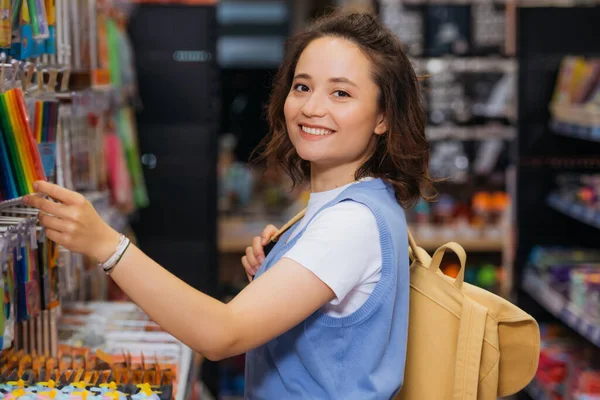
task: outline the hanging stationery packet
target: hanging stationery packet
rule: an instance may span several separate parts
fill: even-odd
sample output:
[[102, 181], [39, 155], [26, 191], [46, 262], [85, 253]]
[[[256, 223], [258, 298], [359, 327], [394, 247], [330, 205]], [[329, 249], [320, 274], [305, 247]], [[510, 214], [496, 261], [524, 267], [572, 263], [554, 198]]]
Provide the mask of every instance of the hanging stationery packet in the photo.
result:
[[4, 93], [0, 93], [0, 152], [2, 156], [3, 176], [5, 191], [10, 194], [10, 198], [15, 198], [33, 193], [33, 183], [37, 180], [46, 180], [39, 152], [30, 127], [24, 100], [20, 89], [11, 89]]
[[49, 37], [45, 41], [45, 54], [56, 54], [56, 0], [45, 0], [45, 5], [47, 17], [48, 29], [48, 33]]
[[49, 248], [48, 250], [49, 242], [45, 235], [40, 234], [37, 239], [38, 241], [38, 269], [40, 276], [40, 282], [41, 300], [42, 298], [41, 305], [42, 309], [46, 310], [49, 309], [50, 299], [50, 284], [49, 261]]
[[11, 0], [0, 0], [0, 48], [6, 49], [10, 49], [12, 36], [12, 7]]
[[[24, 135], [27, 139], [27, 142], [30, 150], [36, 177], [39, 180], [45, 180], [46, 178], [39, 153], [33, 136], [22, 90], [18, 88], [10, 90], [15, 101], [15, 105], [17, 108], [17, 116], [19, 119], [19, 126], [23, 129]], [[57, 116], [52, 118], [57, 118]]]
[[9, 238], [5, 236], [0, 239], [0, 269], [2, 274], [3, 300], [3, 309], [2, 313], [4, 317], [4, 327], [2, 331], [3, 342], [0, 350], [4, 350], [11, 347], [14, 337], [15, 309], [15, 290], [14, 281], [15, 277], [14, 266], [14, 255], [13, 257], [14, 242]]
[[0, 172], [2, 176], [2, 195], [4, 200], [13, 199], [19, 197], [15, 176], [11, 161], [9, 157], [9, 149], [6, 136], [0, 124]]
[[97, 55], [91, 57], [97, 59], [97, 65], [92, 66], [92, 87], [105, 87], [111, 84], [110, 63], [110, 48], [108, 26], [110, 19], [106, 10], [99, 7], [96, 10], [96, 23], [97, 31], [95, 32], [90, 31], [90, 40], [95, 40], [97, 43]]
[[12, 23], [13, 34], [14, 34], [19, 25], [22, 6], [22, 1], [24, 0], [11, 0], [12, 20], [11, 25]]
[[45, 176], [50, 179], [54, 176], [56, 161], [56, 142], [47, 142], [38, 144], [38, 149], [41, 159], [44, 171]]
[[29, 9], [30, 22], [32, 27], [33, 38], [37, 41], [48, 39], [49, 35], [48, 30], [48, 19], [45, 4], [45, 0], [27, 0], [28, 5]]
[[[17, 18], [18, 23], [14, 23], [15, 19], [13, 17], [13, 40], [11, 44], [11, 56], [18, 60], [23, 60], [37, 56], [34, 51], [36, 45], [34, 37], [29, 4], [29, 0], [22, 0], [19, 8], [18, 19]], [[17, 10], [14, 7], [13, 10]]]
[[50, 302], [48, 304], [47, 308], [52, 309], [58, 307], [60, 304], [59, 275], [58, 260], [59, 252], [58, 245], [52, 241], [48, 241], [48, 271], [50, 282], [49, 291], [50, 295], [49, 298]]
[[131, 179], [122, 145], [121, 139], [115, 133], [108, 133], [104, 137], [106, 164], [108, 168], [109, 185], [115, 203], [126, 208], [133, 205], [133, 191]]
[[47, 96], [41, 96], [35, 102], [34, 107], [28, 107], [29, 109], [33, 108], [33, 112], [30, 124], [32, 128], [33, 134], [36, 140], [42, 163], [45, 176], [50, 178], [54, 175], [56, 160], [56, 154], [57, 148], [56, 141], [58, 126], [58, 122], [59, 102], [54, 99]]
[[148, 206], [149, 200], [141, 164], [136, 130], [134, 110], [130, 107], [126, 107], [116, 112], [115, 117], [117, 130], [122, 141], [123, 148], [126, 158], [128, 168], [132, 183], [134, 200], [136, 208], [142, 208]]
[[[6, 316], [5, 313], [5, 307], [0, 307], [0, 332], [4, 333], [5, 329]], [[5, 298], [3, 277], [1, 274], [0, 276], [0, 294], [1, 298]], [[1, 336], [0, 337], [0, 349], [4, 349], [4, 335], [3, 335]]]
[[11, 172], [14, 179], [16, 190], [16, 197], [20, 197], [29, 192], [26, 183], [25, 175], [23, 167], [26, 160], [24, 154], [24, 149], [18, 145], [17, 137], [14, 134], [13, 128], [9, 112], [9, 107], [7, 107], [6, 94], [0, 94], [0, 121], [1, 129], [8, 154]]
[[20, 119], [18, 115], [19, 111], [14, 94], [14, 90], [9, 90], [4, 95], [5, 102], [4, 103], [9, 121], [9, 125], [16, 143], [17, 152], [21, 162], [24, 191], [22, 195], [34, 192], [32, 185], [35, 178], [35, 173], [33, 169], [33, 160], [29, 138], [20, 123]]
[[39, 281], [39, 274], [37, 268], [37, 257], [34, 250], [28, 240], [23, 240], [24, 245], [20, 249], [22, 257], [19, 263], [20, 268], [19, 285], [19, 290], [20, 316], [21, 320], [28, 320], [37, 317], [41, 309], [41, 304]]

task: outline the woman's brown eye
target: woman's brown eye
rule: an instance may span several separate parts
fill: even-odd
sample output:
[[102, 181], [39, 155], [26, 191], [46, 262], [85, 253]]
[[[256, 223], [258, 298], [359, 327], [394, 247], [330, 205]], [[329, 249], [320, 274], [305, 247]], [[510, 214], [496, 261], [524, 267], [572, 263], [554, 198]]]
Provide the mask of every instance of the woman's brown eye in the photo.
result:
[[307, 91], [309, 90], [307, 86], [303, 84], [298, 84], [294, 86], [294, 90], [299, 91]]
[[347, 92], [340, 90], [338, 90], [334, 92], [334, 95], [337, 97], [350, 97], [350, 96]]

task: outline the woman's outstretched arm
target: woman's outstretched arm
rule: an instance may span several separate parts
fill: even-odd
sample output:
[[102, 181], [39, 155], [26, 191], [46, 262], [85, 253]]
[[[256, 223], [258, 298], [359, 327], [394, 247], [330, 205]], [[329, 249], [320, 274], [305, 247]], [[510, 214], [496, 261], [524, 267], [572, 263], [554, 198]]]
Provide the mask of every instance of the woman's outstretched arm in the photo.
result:
[[[249, 285], [230, 302], [226, 304], [202, 293], [188, 285], [152, 260], [134, 245], [131, 245], [110, 275], [126, 294], [160, 326], [187, 345], [212, 360], [218, 360], [248, 351], [291, 329], [335, 297], [333, 291], [310, 271], [294, 261], [284, 258], [264, 274]], [[58, 201], [58, 203], [36, 196], [28, 196], [25, 203], [40, 210], [40, 221], [46, 228], [48, 238], [69, 249], [103, 261], [108, 259], [116, 250], [120, 235], [102, 221], [90, 203], [79, 194], [46, 182], [36, 182], [36, 190]], [[202, 260], [190, 260], [190, 269]]]

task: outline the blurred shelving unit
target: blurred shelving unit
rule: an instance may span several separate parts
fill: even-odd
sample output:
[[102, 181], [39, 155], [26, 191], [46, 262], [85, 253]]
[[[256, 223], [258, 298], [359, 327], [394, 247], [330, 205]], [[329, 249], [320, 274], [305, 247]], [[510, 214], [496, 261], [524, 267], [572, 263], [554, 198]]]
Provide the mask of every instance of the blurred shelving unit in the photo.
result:
[[[600, 320], [596, 317], [600, 308], [592, 303], [591, 280], [599, 264], [596, 253], [600, 236], [600, 215], [595, 197], [600, 187], [594, 182], [600, 174], [600, 150], [598, 108], [583, 95], [569, 66], [578, 67], [573, 63], [600, 57], [600, 24], [600, 10], [596, 1], [554, 2], [528, 1], [517, 10], [519, 84], [516, 159], [516, 185], [515, 212], [512, 217], [516, 234], [515, 263], [513, 278], [514, 298], [518, 305], [535, 317], [542, 326], [543, 349], [536, 379], [519, 397], [538, 400], [568, 398], [598, 383], [598, 371], [584, 358], [579, 358], [580, 353], [595, 355], [600, 348]], [[585, 106], [579, 103], [571, 105], [569, 101], [586, 102]], [[569, 57], [581, 57], [577, 62]], [[587, 85], [592, 89], [594, 84], [590, 81]]]
[[[457, 237], [454, 233], [455, 228], [428, 225], [418, 227], [414, 226], [410, 228], [420, 246], [429, 251], [433, 251], [448, 241], [458, 241], [469, 252], [498, 252], [502, 251], [503, 243], [499, 228], [489, 230], [497, 233], [488, 235], [482, 234], [476, 236], [472, 235], [465, 235]], [[221, 253], [243, 253], [247, 247], [251, 244], [254, 237], [260, 234], [263, 228], [269, 224], [273, 224], [280, 227], [286, 221], [273, 221], [265, 219], [252, 219], [236, 217], [230, 218], [221, 218], [219, 224], [218, 246]], [[428, 232], [424, 234], [418, 232]]]
[[[399, 36], [418, 76], [422, 77], [423, 98], [428, 118], [426, 134], [431, 146], [430, 171], [433, 177], [443, 180], [436, 186], [439, 196], [437, 203], [421, 204], [408, 211], [409, 224], [418, 244], [431, 252], [447, 241], [455, 241], [462, 245], [469, 254], [468, 272], [471, 282], [491, 289], [481, 277], [495, 277], [494, 290], [505, 296], [511, 291], [512, 239], [510, 220], [499, 215], [509, 215], [511, 207], [511, 175], [514, 165], [511, 155], [517, 134], [516, 123], [517, 106], [516, 97], [518, 65], [514, 50], [514, 1], [429, 0], [379, 0], [376, 7], [383, 22]], [[494, 227], [488, 236], [474, 227], [483, 226]], [[456, 262], [450, 255], [445, 265], [450, 266]]]

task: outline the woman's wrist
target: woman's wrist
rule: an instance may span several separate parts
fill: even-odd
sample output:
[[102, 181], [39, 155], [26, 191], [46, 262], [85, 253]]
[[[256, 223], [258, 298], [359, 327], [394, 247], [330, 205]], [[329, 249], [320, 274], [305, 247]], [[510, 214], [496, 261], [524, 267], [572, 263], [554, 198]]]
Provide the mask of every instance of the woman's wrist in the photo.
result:
[[100, 263], [104, 263], [109, 260], [112, 255], [116, 252], [120, 242], [121, 235], [110, 227], [108, 229], [102, 240], [98, 241], [98, 243], [94, 250], [93, 258]]

